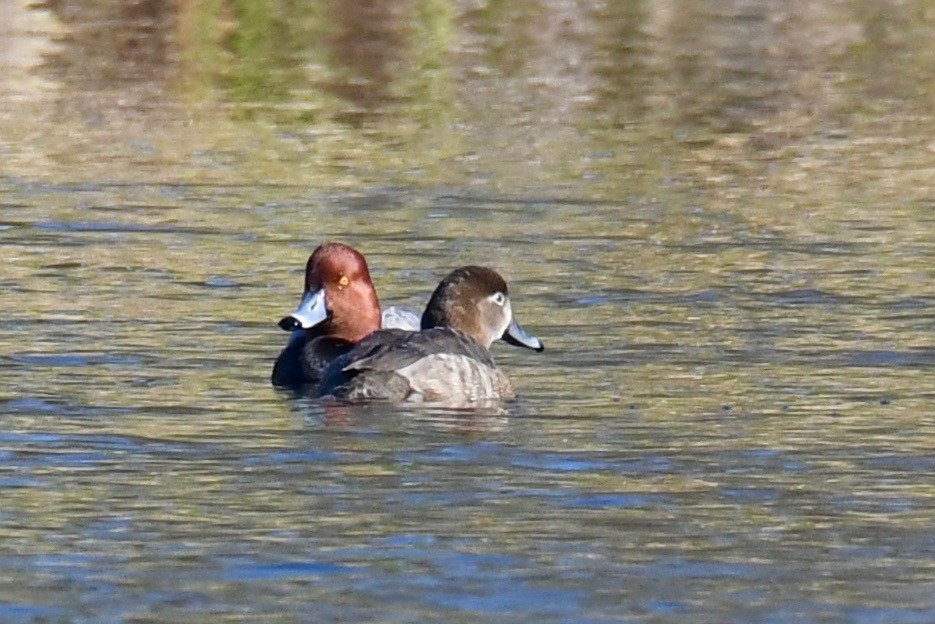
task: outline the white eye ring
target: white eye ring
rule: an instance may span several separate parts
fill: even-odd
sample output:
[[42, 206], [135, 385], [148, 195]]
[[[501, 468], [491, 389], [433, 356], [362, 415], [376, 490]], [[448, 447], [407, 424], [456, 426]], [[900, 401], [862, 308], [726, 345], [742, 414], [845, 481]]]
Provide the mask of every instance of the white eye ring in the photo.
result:
[[505, 295], [501, 292], [496, 292], [492, 297], [493, 301], [499, 306], [503, 306], [506, 300]]

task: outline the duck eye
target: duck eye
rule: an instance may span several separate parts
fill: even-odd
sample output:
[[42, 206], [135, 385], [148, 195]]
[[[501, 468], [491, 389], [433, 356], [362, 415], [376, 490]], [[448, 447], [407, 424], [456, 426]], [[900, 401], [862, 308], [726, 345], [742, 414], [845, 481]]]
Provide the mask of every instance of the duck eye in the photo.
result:
[[498, 292], [493, 296], [493, 300], [497, 305], [502, 306], [504, 305], [506, 299], [504, 294], [500, 292]]
[[349, 283], [349, 278], [346, 276], [342, 275], [339, 280], [338, 282], [341, 287], [347, 286]]

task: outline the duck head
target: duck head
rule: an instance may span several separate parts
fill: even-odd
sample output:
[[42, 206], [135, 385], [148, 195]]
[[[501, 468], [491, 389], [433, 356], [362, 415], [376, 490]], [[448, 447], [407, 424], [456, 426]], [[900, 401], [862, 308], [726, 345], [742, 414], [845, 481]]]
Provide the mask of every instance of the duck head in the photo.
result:
[[329, 242], [320, 246], [311, 254], [306, 265], [304, 293], [299, 306], [289, 315], [280, 320], [279, 327], [287, 331], [314, 329], [318, 335], [340, 338], [352, 342], [357, 342], [381, 326], [381, 313], [379, 301], [364, 256], [347, 245]]
[[527, 348], [540, 352], [544, 349], [544, 344], [521, 327], [514, 317], [506, 282], [497, 272], [490, 268], [477, 266], [465, 266], [450, 273], [439, 285], [433, 293], [422, 317], [421, 328], [450, 327], [467, 333], [488, 349], [495, 340], [502, 339], [510, 344]]

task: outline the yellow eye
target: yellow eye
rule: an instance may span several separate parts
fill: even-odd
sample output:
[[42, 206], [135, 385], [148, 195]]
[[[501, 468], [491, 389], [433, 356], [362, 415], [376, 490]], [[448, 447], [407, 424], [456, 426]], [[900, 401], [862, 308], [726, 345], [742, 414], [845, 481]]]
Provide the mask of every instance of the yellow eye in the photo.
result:
[[339, 285], [342, 287], [347, 286], [349, 283], [349, 278], [346, 276], [342, 275], [340, 279], [339, 280]]

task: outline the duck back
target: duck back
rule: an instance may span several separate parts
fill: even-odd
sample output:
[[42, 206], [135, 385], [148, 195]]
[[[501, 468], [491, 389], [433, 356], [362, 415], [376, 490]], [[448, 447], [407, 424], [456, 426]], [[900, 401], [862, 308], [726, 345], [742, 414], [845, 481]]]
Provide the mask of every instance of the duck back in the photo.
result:
[[319, 391], [320, 396], [330, 395], [351, 401], [378, 400], [421, 402], [457, 407], [464, 407], [510, 399], [515, 395], [507, 376], [497, 369], [490, 353], [470, 335], [452, 328], [441, 327], [415, 332], [384, 330], [373, 333], [344, 355], [337, 358], [323, 373]]

